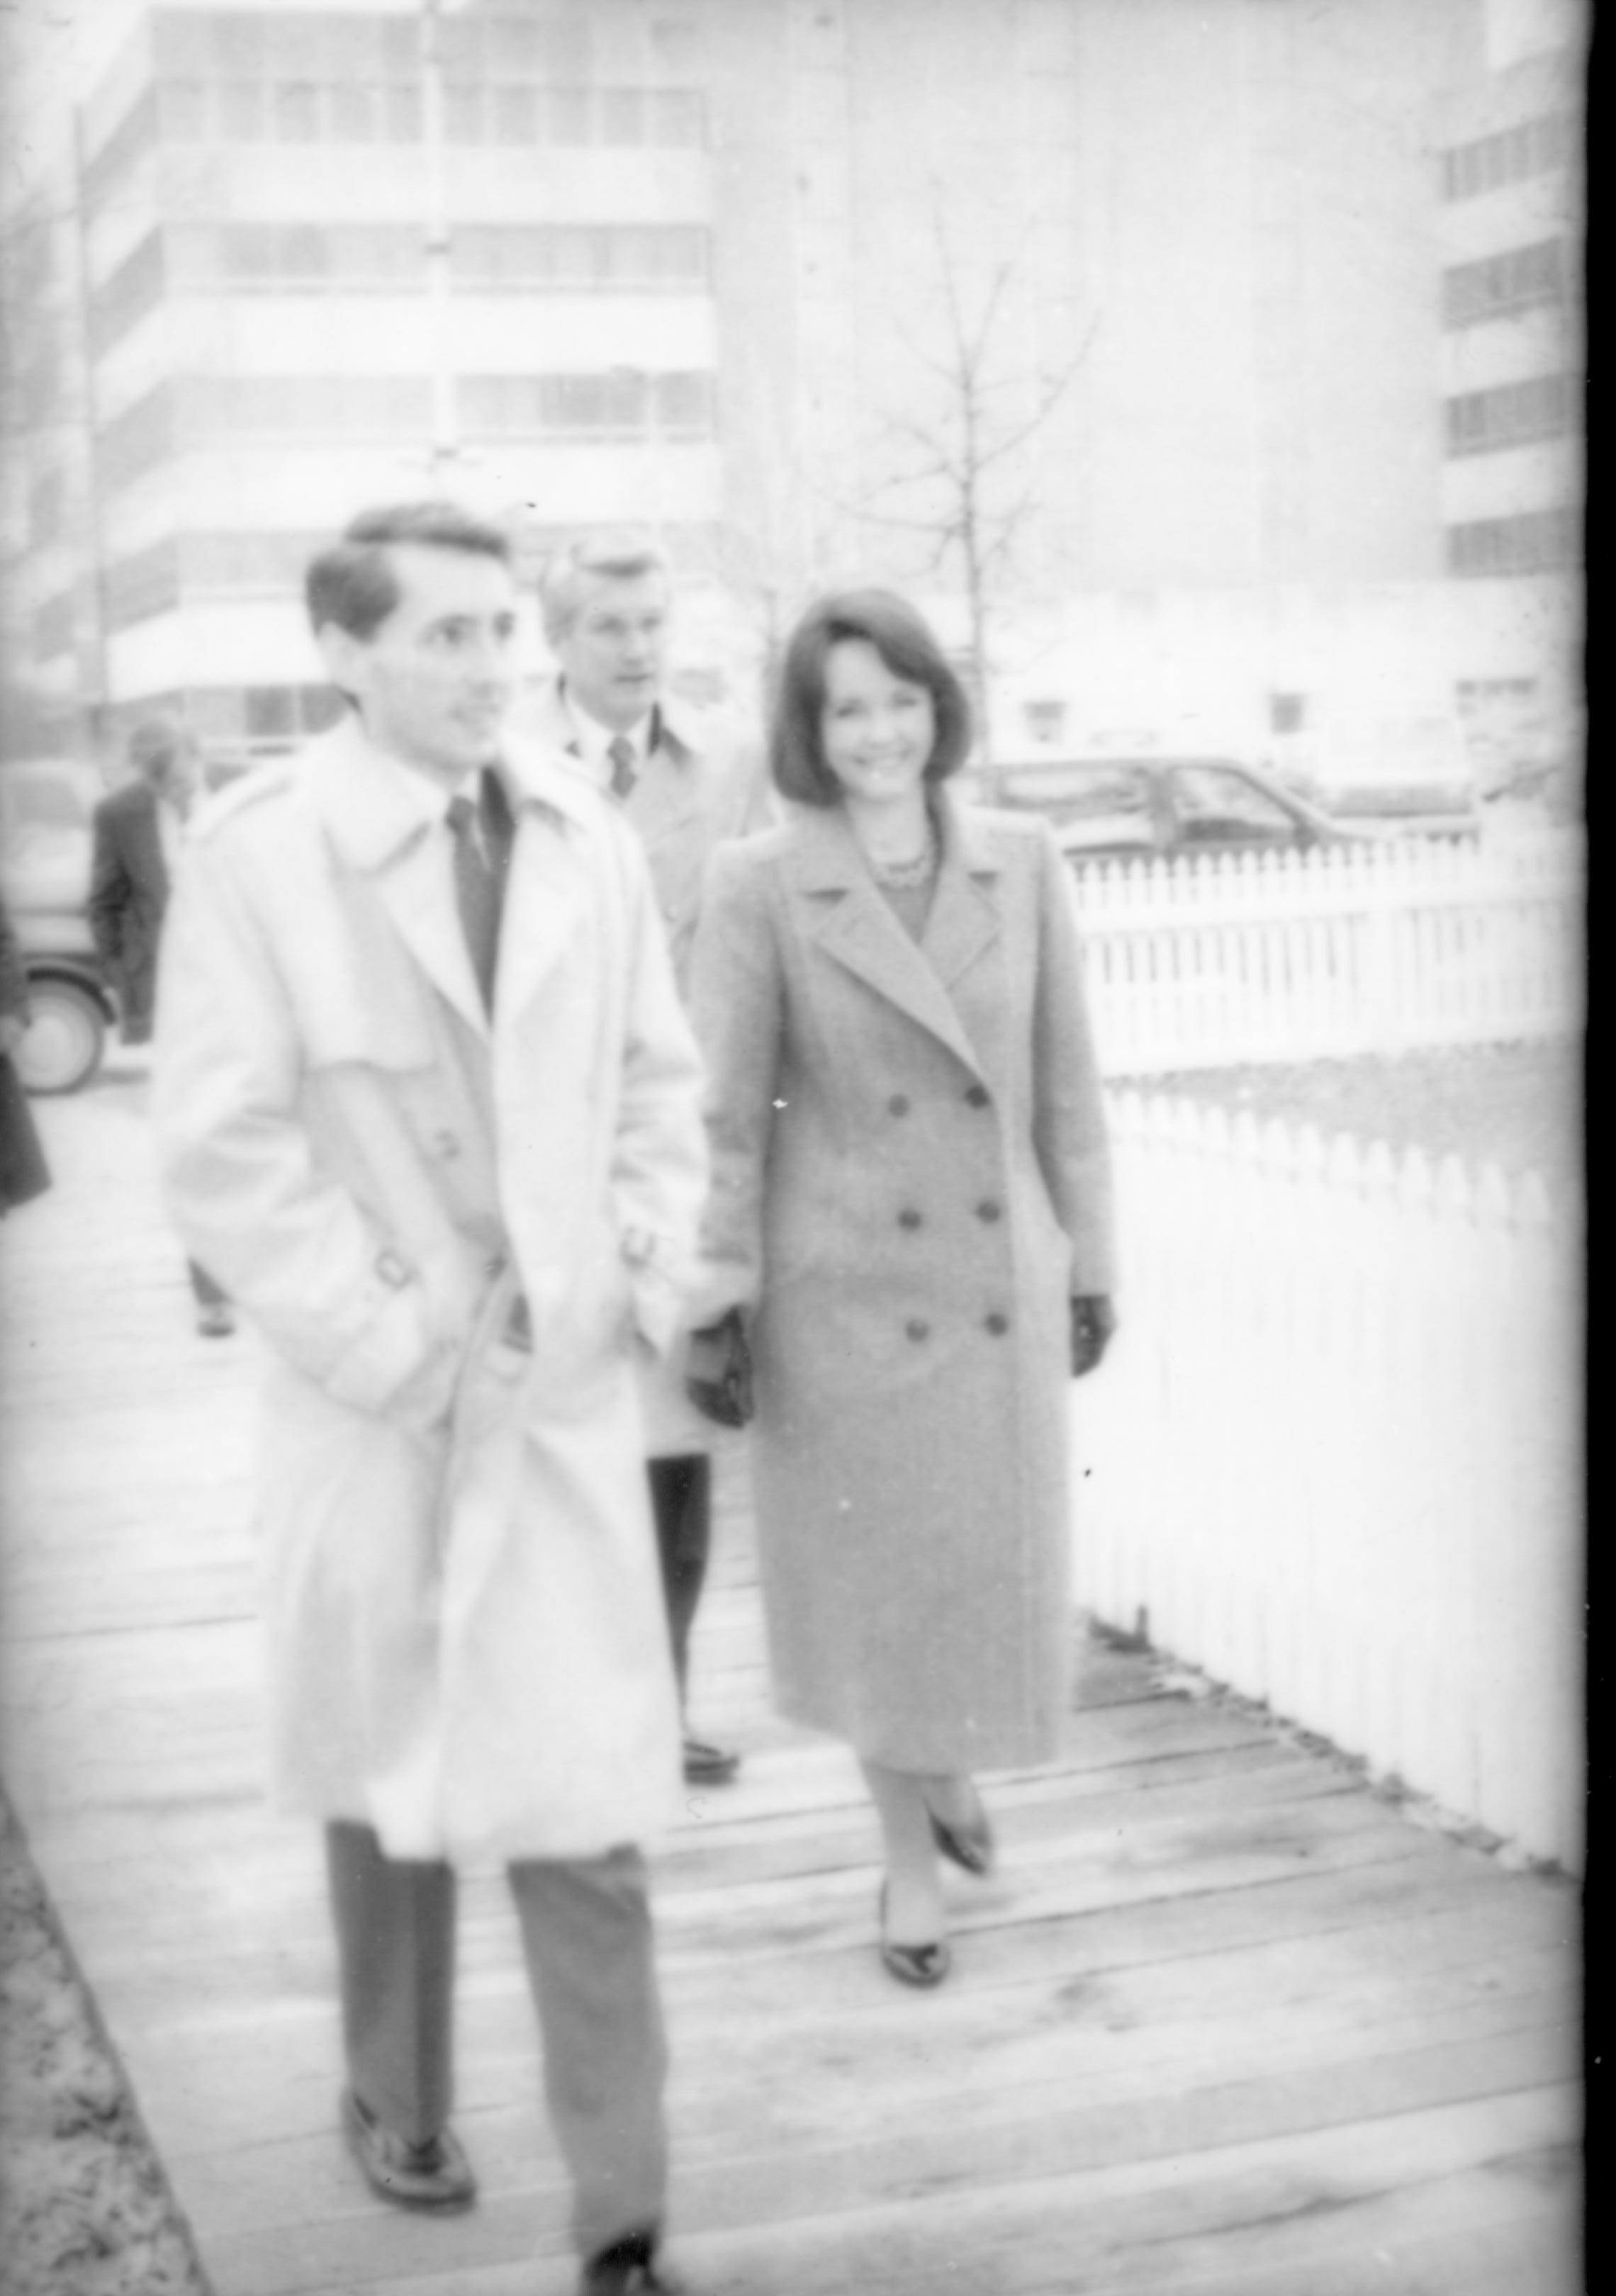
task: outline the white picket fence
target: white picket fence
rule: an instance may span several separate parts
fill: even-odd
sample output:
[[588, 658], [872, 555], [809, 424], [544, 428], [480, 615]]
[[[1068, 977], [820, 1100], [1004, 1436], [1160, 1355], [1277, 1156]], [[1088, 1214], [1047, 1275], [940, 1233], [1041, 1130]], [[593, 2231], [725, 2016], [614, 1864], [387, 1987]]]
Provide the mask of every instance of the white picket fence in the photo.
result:
[[1103, 1369], [1072, 1392], [1078, 1460], [1075, 1542], [1080, 1598], [1101, 1620], [1132, 1632], [1535, 1856], [1579, 1865], [1583, 1801], [1579, 1213], [1549, 1202], [1536, 1176], [1511, 1186], [1499, 1175], [1238, 1119], [1184, 1101], [1120, 1093], [1113, 1100], [1124, 1254], [1120, 1334]]
[[1455, 1044], [1518, 1040], [1574, 1031], [1582, 1021], [1583, 856], [1579, 837], [1553, 831], [1489, 849], [1423, 839], [1222, 857], [1187, 864], [1086, 867], [1075, 882], [1100, 1059], [1108, 1076], [1136, 1077], [1243, 1062], [1348, 1056]]

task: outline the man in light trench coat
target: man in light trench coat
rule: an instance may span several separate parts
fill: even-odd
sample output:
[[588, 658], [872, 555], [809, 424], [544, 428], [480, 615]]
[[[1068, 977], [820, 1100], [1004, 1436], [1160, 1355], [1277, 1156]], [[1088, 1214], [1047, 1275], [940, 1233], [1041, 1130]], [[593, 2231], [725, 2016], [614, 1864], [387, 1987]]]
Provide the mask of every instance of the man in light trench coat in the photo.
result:
[[676, 1812], [680, 1793], [678, 1715], [644, 1470], [636, 1362], [674, 1344], [705, 1183], [697, 1069], [640, 843], [619, 811], [565, 767], [501, 738], [513, 683], [515, 592], [504, 537], [449, 504], [366, 512], [309, 569], [308, 603], [330, 675], [353, 708], [297, 759], [244, 777], [200, 821], [168, 922], [158, 1001], [155, 1111], [168, 1198], [188, 1247], [217, 1272], [269, 1344], [261, 1504], [275, 1766], [284, 1799], [324, 1820], [348, 2070], [340, 2111], [354, 2158], [378, 2194], [406, 2206], [465, 2206], [475, 2181], [448, 2120], [455, 1867], [471, 1860], [506, 1864], [542, 2029], [547, 2103], [572, 2178], [585, 2291], [661, 2290], [665, 2058], [641, 1840]]
[[[612, 793], [644, 843], [681, 988], [686, 982], [707, 864], [716, 845], [770, 824], [774, 805], [760, 742], [751, 730], [717, 709], [698, 707], [666, 688], [671, 586], [666, 557], [650, 538], [628, 531], [600, 530], [561, 551], [547, 564], [539, 587], [545, 633], [560, 673], [517, 707], [514, 722], [527, 734], [566, 758], [597, 787]], [[682, 1703], [687, 1693], [690, 1638], [710, 1552], [712, 1424], [692, 1409], [674, 1361], [649, 1366], [644, 1390], [649, 1478], [672, 1645]], [[739, 1757], [685, 1728], [683, 1774], [692, 1785], [725, 1784], [738, 1769]]]

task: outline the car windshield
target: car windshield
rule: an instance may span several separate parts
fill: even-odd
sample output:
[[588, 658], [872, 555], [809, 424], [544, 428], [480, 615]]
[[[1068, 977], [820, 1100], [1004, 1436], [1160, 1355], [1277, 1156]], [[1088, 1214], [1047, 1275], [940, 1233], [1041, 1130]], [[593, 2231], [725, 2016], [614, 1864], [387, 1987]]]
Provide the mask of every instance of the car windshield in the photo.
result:
[[1147, 777], [1137, 767], [1119, 763], [1075, 770], [1052, 809], [1058, 824], [1062, 849], [1069, 852], [1090, 850], [1152, 850], [1156, 841]]
[[1170, 774], [1173, 801], [1185, 842], [1198, 844], [1260, 840], [1292, 841], [1297, 837], [1298, 818], [1278, 800], [1236, 768], [1195, 763], [1177, 767]]

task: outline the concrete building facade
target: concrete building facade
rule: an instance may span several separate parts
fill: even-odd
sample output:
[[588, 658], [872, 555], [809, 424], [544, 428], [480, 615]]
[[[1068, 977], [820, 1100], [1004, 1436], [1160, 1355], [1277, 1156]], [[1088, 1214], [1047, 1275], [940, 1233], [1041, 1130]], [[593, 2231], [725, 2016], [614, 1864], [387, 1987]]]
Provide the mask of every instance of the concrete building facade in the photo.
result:
[[[58, 712], [110, 728], [156, 697], [180, 702], [214, 746], [277, 747], [328, 709], [295, 597], [308, 545], [362, 501], [443, 487], [517, 520], [532, 550], [574, 524], [627, 518], [660, 529], [683, 571], [685, 668], [740, 690], [807, 594], [841, 578], [894, 580], [923, 597], [964, 657], [983, 640], [995, 747], [1234, 744], [1302, 773], [1387, 745], [1438, 745], [1484, 685], [1567, 686], [1574, 501], [1571, 196], [1577, 135], [1578, 11], [1543, 5], [1507, 45], [1479, 0], [718, 0], [354, 1], [334, 11], [120, 1], [128, 26], [77, 110], [56, 305], [56, 445], [29, 459], [24, 562], [30, 678]], [[1530, 167], [1496, 183], [1473, 156], [1524, 130]]]

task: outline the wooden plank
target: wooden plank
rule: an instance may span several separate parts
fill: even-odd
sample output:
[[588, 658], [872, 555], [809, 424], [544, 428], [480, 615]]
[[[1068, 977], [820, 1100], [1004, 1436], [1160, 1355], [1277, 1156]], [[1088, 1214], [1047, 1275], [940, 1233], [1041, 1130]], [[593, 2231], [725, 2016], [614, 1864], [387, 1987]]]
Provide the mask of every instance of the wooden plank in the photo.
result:
[[[707, 2296], [928, 2296], [941, 2287], [965, 2296], [1022, 2296], [1025, 2291], [1103, 2289], [1112, 2259], [1284, 2210], [1321, 2190], [1341, 2194], [1424, 2188], [1491, 2156], [1506, 2174], [1562, 2152], [1571, 2114], [1564, 2095], [1538, 2091], [1489, 2103], [1423, 2109], [1379, 2124], [1230, 2144], [1190, 2161], [1135, 2161], [997, 2185], [973, 2183], [875, 2202], [851, 2194], [841, 2208], [719, 2230], [693, 2227], [690, 2211], [677, 2193], [670, 2249]], [[427, 2244], [385, 2238], [370, 2252], [355, 2228], [310, 2234], [290, 2276], [263, 2240], [218, 2243], [232, 2296], [287, 2296], [317, 2289], [363, 2288], [379, 2296], [497, 2296], [515, 2284], [552, 2296], [571, 2296], [571, 2266], [558, 2261], [546, 2272], [514, 2245], [490, 2254], [513, 2237], [559, 2260], [565, 2234], [537, 2203], [522, 2223], [518, 2206], [501, 2203], [503, 2220], [480, 2255], [446, 2267]]]
[[[1573, 2218], [1563, 2169], [1577, 2103], [1570, 2085], [1576, 1897], [1542, 1876], [1511, 1876], [1366, 1794], [1352, 1767], [1300, 1748], [1254, 1707], [1165, 1693], [1160, 1668], [1124, 1647], [1087, 1648], [1062, 1761], [990, 1782], [1003, 1868], [987, 1887], [950, 1876], [957, 1974], [936, 1997], [893, 1987], [874, 1956], [875, 1832], [846, 1749], [798, 1734], [771, 1712], [741, 1457], [720, 1466], [718, 1551], [695, 1645], [696, 1712], [749, 1750], [736, 1788], [697, 1796], [655, 1862], [670, 2037], [677, 2245], [707, 2296], [1009, 2296], [1207, 2286], [1207, 2296], [1479, 2294], [1508, 2257], [1514, 2296], [1562, 2296], [1530, 2279]], [[540, 2110], [537, 2033], [502, 1876], [477, 1872], [462, 1890], [459, 2122], [486, 2180], [484, 2204], [452, 2224], [403, 2218], [371, 2202], [334, 2135], [337, 2024], [317, 1831], [262, 1808], [250, 1478], [252, 1351], [193, 1341], [178, 1255], [149, 1220], [140, 1120], [91, 1101], [56, 1110], [59, 1190], [85, 1184], [83, 1201], [0, 1235], [9, 1302], [26, 1301], [34, 1345], [0, 1331], [0, 1427], [7, 1518], [0, 1715], [30, 1836], [223, 2295], [571, 2296], [565, 2181]], [[1371, 2227], [1407, 2284], [1364, 2279], [1352, 2227]]]
[[[954, 2030], [931, 2037], [883, 2029], [840, 2052], [777, 2051], [772, 2087], [763, 2084], [755, 2061], [734, 2064], [729, 2080], [674, 2081], [669, 2103], [678, 2141], [681, 2184], [755, 2181], [761, 2159], [775, 2179], [775, 2203], [784, 2214], [810, 2185], [817, 2200], [850, 2185], [867, 2195], [1035, 2175], [1062, 2161], [1071, 2170], [1086, 2166], [1085, 2134], [1106, 2115], [1152, 2115], [1164, 2079], [1171, 2079], [1182, 2110], [1202, 2090], [1226, 2099], [1227, 2032], [1190, 2039], [1163, 2026], [1145, 2049], [1112, 2034], [1109, 2046], [1053, 2047], [1047, 2035], [965, 2047]], [[1299, 2083], [1325, 2079], [1349, 2091], [1382, 2060], [1424, 2061], [1494, 2043], [1507, 2064], [1534, 2039], [1565, 2049], [1570, 2025], [1554, 1995], [1470, 2000], [1420, 2018], [1332, 2029], [1299, 2019], [1291, 2033], [1257, 2027], [1243, 2056], [1242, 2094], [1283, 2086], [1287, 2116]], [[330, 2071], [317, 2088], [299, 2091], [305, 2124], [280, 2139], [195, 2153], [170, 2148], [194, 2220], [211, 2240], [278, 2222], [288, 2182], [295, 2182], [310, 2213], [337, 2212], [349, 2198], [353, 2177], [333, 2140]], [[552, 2144], [535, 2128], [538, 2090], [532, 2040], [500, 2065], [504, 2096], [461, 2120], [489, 2193], [551, 2192], [561, 2179]], [[497, 2095], [484, 2057], [463, 2055], [480, 2099]], [[163, 2103], [147, 2092], [142, 2103], [160, 2127]], [[510, 2023], [529, 2022], [525, 2003], [513, 2001]], [[1062, 2135], [1076, 2130], [1076, 2150], [1062, 2150]], [[1276, 2133], [1309, 2123], [1282, 2117]], [[856, 2176], [849, 2165], [849, 2144], [859, 2152]], [[769, 2098], [761, 2128], [758, 2098]]]
[[[1230, 1818], [1211, 1840], [1193, 1820], [1164, 1823], [1130, 1860], [1056, 1848], [1024, 1869], [1008, 1869], [988, 1884], [953, 1883], [952, 1926], [963, 1983], [1002, 1980], [1005, 1957], [994, 1939], [1009, 1929], [1035, 1933], [1026, 1940], [1037, 1953], [1040, 1928], [1124, 1906], [1139, 1908], [1172, 1896], [1203, 1901], [1209, 1895], [1282, 1883], [1300, 1868], [1320, 1873], [1363, 1864], [1402, 1864], [1418, 1856], [1419, 1838], [1376, 1808], [1341, 1808], [1333, 1798], [1318, 1805], [1289, 1807], [1282, 1838], [1259, 1821], [1248, 1847]], [[781, 1962], [795, 1963], [836, 1984], [835, 1956], [868, 1948], [874, 1934], [877, 1868], [866, 1855], [852, 1863], [816, 1869], [808, 1886], [796, 1874], [691, 1889], [659, 1888], [657, 1909], [660, 1961], [670, 1983], [687, 1970], [691, 1981], [736, 2002], [777, 1988]], [[127, 1961], [176, 1952], [190, 1939], [196, 1967], [195, 1901], [169, 1890], [134, 1913], [93, 1896], [77, 1915], [84, 1949], [108, 1978]], [[233, 1908], [262, 1923], [265, 1904], [230, 1872], [227, 1858], [217, 1863], [216, 1914]], [[314, 1894], [305, 1887], [297, 1891], [303, 1919], [314, 1930], [321, 1918]], [[199, 1887], [210, 1867], [198, 1860]]]

